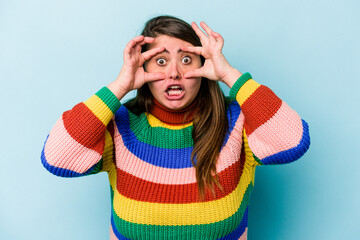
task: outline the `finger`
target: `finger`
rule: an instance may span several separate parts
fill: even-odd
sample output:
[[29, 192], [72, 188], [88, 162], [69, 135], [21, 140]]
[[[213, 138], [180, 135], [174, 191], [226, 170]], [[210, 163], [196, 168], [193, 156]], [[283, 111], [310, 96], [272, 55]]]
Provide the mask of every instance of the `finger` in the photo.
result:
[[142, 35], [135, 37], [127, 44], [131, 47], [132, 47], [138, 43], [144, 40], [144, 36]]
[[154, 38], [149, 37], [145, 37], [141, 42], [137, 42], [134, 48], [136, 52], [141, 52], [141, 47], [142, 45], [152, 43], [154, 40]]
[[144, 36], [142, 35], [141, 35], [134, 37], [132, 40], [135, 42], [139, 42], [143, 40], [144, 38]]
[[224, 44], [224, 40], [222, 36], [218, 33], [214, 32], [211, 33], [214, 38], [215, 38], [216, 42], [220, 43], [220, 44], [221, 50]]
[[198, 55], [201, 55], [202, 47], [180, 47], [180, 49], [186, 52], [194, 53]]
[[149, 60], [150, 58], [159, 53], [164, 51], [165, 49], [165, 47], [157, 47], [159, 48], [154, 48], [145, 52], [142, 53], [143, 58], [144, 56], [145, 61]]
[[155, 39], [151, 37], [146, 37], [140, 42], [136, 44], [142, 45], [152, 43]]
[[148, 82], [156, 81], [160, 80], [164, 80], [166, 77], [167, 76], [163, 73], [153, 72], [155, 73], [149, 73], [145, 72], [145, 83]]
[[202, 21], [201, 20], [200, 25], [205, 31], [208, 35], [209, 36], [211, 36], [212, 29], [204, 22]]
[[145, 36], [139, 35], [141, 36], [138, 36], [129, 41], [125, 48], [124, 53], [129, 54], [130, 54], [131, 49], [139, 42], [143, 41], [144, 37]]
[[202, 77], [202, 68], [198, 68], [198, 69], [191, 70], [185, 73], [184, 78], [200, 77]]
[[152, 43], [155, 39], [156, 38], [150, 37], [145, 37], [144, 39], [146, 43]]
[[192, 22], [191, 26], [192, 26], [196, 34], [197, 34], [201, 41], [202, 42], [208, 38], [208, 36], [199, 28], [195, 22]]
[[213, 31], [212, 30], [211, 34], [217, 41], [221, 39], [223, 39], [221, 35], [220, 34]]
[[138, 43], [137, 43], [134, 48], [134, 49], [136, 53], [140, 53], [141, 51], [141, 45]]

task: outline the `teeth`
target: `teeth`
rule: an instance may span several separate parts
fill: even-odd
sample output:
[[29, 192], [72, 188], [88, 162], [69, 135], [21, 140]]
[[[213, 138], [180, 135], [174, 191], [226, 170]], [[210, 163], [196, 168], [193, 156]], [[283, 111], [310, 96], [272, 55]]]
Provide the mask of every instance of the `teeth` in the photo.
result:
[[167, 91], [168, 95], [180, 95], [181, 94], [183, 90], [169, 90]]
[[167, 94], [170, 95], [180, 95], [183, 91], [184, 90], [180, 87], [182, 86], [174, 85], [172, 86], [170, 86], [167, 91]]
[[173, 86], [169, 87], [169, 89], [181, 89], [181, 87], [179, 86]]

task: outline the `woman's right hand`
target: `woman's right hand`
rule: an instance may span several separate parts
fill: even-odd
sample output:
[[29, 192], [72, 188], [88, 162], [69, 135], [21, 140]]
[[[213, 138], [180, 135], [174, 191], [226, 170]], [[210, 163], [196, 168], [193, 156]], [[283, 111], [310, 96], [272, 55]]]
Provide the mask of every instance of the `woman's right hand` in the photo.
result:
[[145, 37], [141, 35], [132, 39], [126, 46], [123, 53], [123, 57], [124, 63], [118, 76], [116, 80], [107, 86], [117, 97], [120, 101], [129, 91], [139, 88], [148, 82], [152, 81], [161, 80], [165, 79], [165, 74], [161, 73], [149, 73], [144, 71], [143, 65], [145, 62], [158, 53], [162, 52], [164, 49], [164, 47], [154, 48], [142, 53], [141, 52], [141, 46], [147, 43], [149, 44], [153, 42], [154, 38], [149, 37]]

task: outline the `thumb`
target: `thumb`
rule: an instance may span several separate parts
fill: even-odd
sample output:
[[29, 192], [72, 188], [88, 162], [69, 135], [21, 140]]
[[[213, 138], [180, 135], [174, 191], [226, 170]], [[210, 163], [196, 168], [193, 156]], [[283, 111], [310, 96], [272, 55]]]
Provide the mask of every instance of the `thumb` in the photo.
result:
[[158, 73], [154, 72], [155, 73], [145, 73], [145, 83], [153, 81], [162, 80], [164, 80], [166, 76], [164, 76], [166, 75], [162, 73]]

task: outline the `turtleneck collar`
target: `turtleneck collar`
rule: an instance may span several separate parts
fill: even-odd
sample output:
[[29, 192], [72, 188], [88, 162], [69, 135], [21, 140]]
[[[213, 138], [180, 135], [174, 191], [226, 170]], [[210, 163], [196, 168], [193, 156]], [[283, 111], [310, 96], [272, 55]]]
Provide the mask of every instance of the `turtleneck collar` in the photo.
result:
[[170, 125], [180, 125], [189, 123], [193, 121], [195, 116], [197, 112], [196, 105], [196, 99], [188, 106], [182, 109], [178, 110], [173, 110], [166, 107], [162, 105], [154, 98], [153, 99], [153, 104], [151, 108], [150, 113], [163, 122]]

